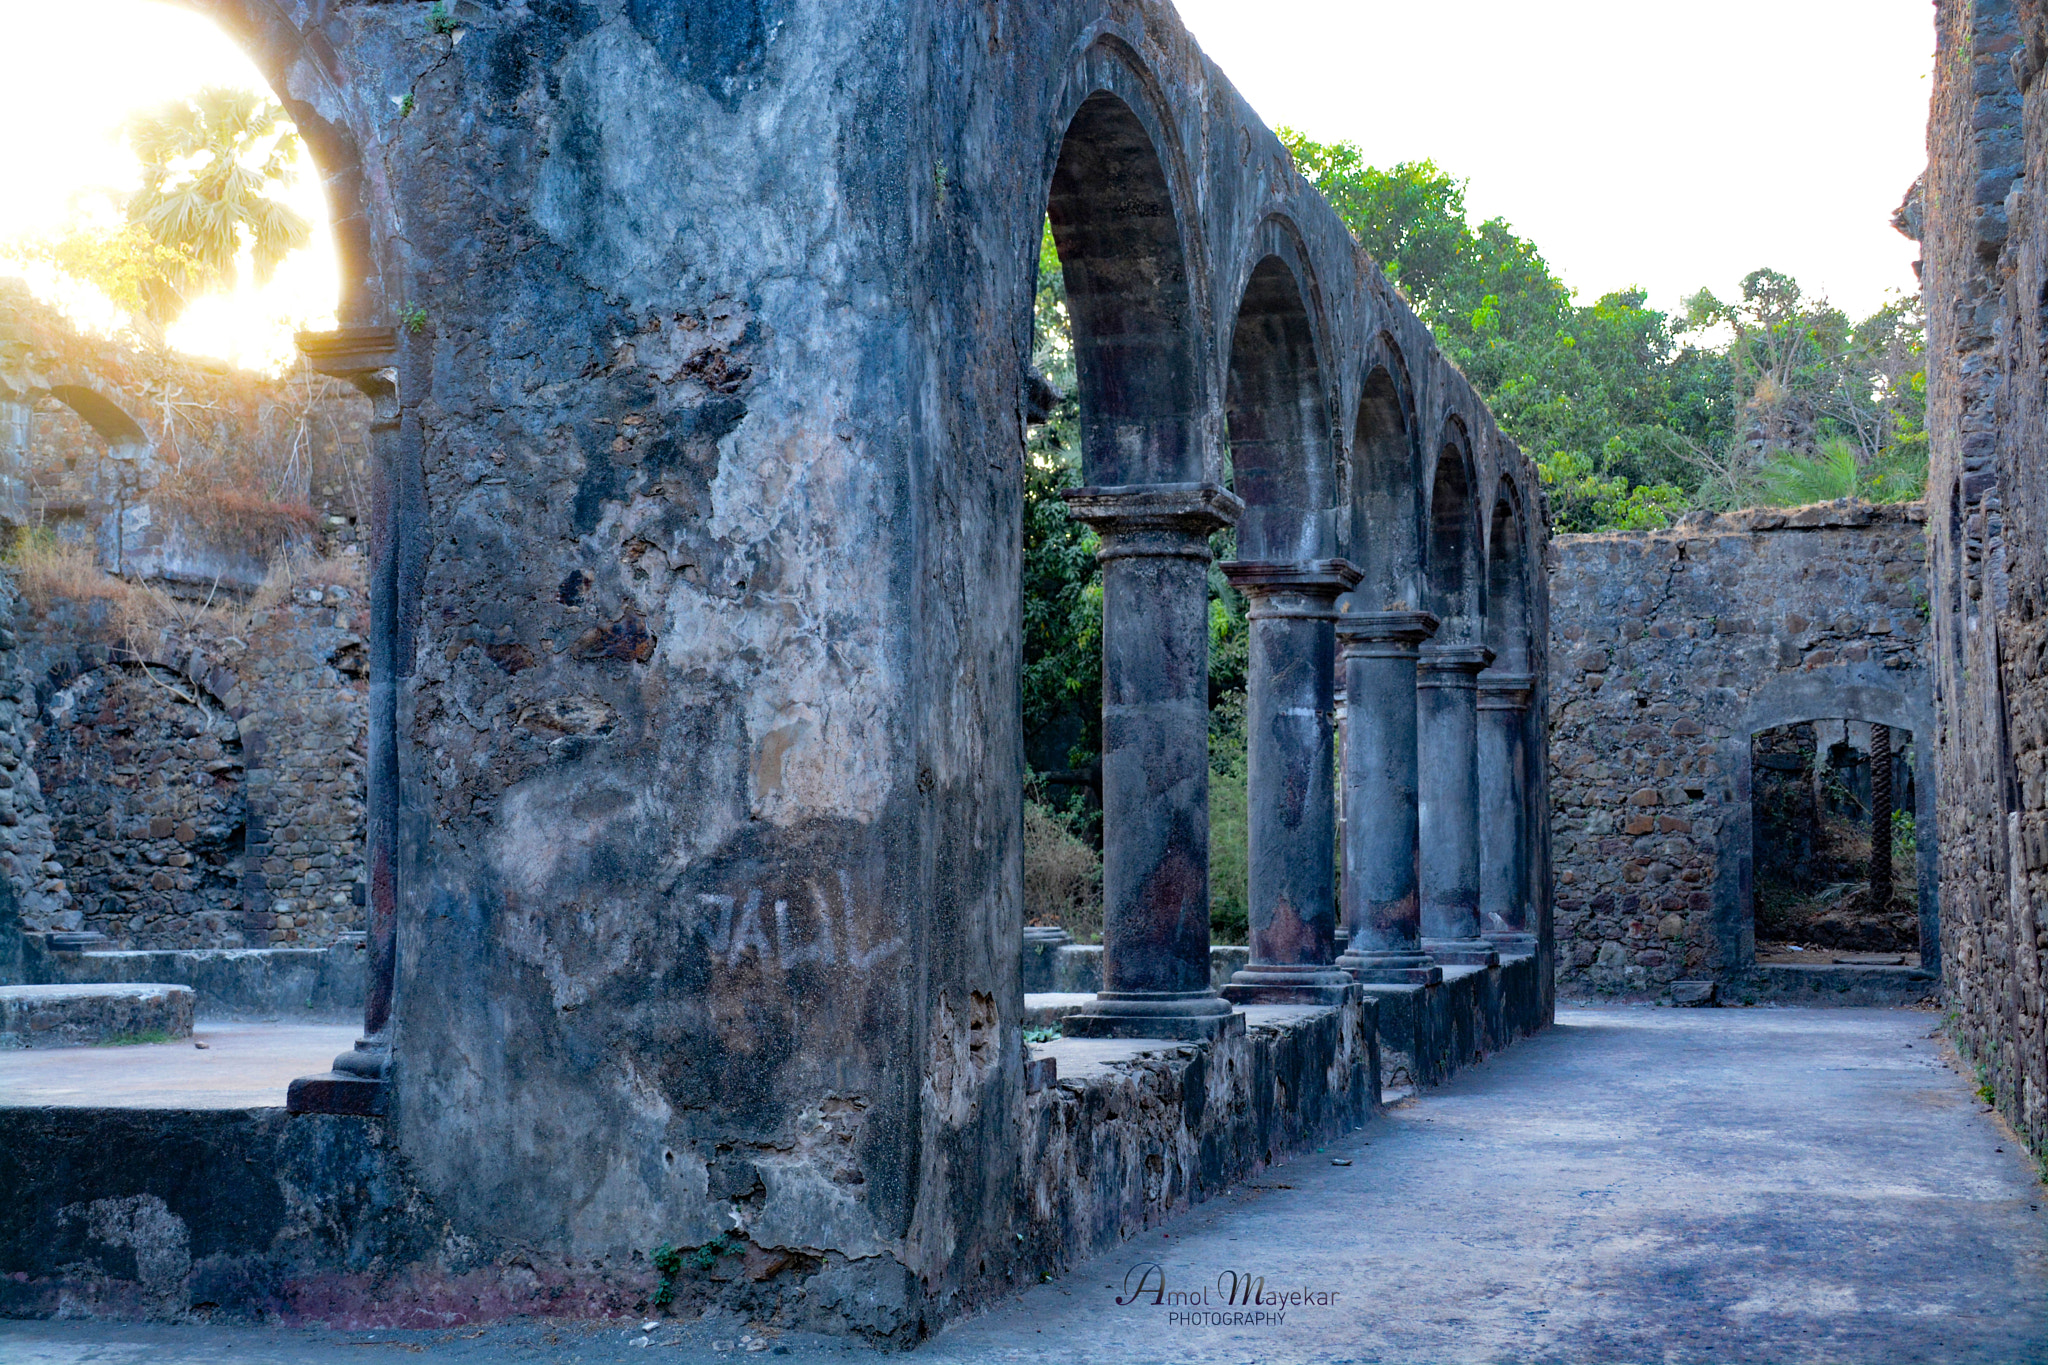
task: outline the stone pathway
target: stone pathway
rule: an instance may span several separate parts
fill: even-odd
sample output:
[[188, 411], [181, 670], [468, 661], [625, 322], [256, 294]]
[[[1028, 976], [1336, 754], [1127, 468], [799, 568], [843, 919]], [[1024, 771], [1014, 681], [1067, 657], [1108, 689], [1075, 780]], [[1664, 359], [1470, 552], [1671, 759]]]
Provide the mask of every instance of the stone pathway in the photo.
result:
[[283, 1106], [291, 1079], [328, 1070], [335, 1056], [350, 1049], [361, 1032], [360, 1024], [221, 1022], [196, 1024], [191, 1037], [165, 1043], [0, 1051], [0, 1106], [28, 1106], [220, 1109]]
[[[1715, 1362], [2010, 1362], [2048, 1359], [2048, 1189], [1963, 1080], [1943, 1064], [1931, 1013], [1905, 1010], [1643, 1009], [1563, 1011], [1557, 1028], [1396, 1109], [1355, 1136], [1269, 1172], [1254, 1184], [925, 1344], [912, 1358], [935, 1362]], [[358, 1365], [386, 1358], [569, 1362], [737, 1360], [742, 1326], [711, 1323], [655, 1330], [522, 1323], [473, 1333], [335, 1333], [0, 1323], [0, 1360], [48, 1365], [136, 1361], [164, 1365]], [[1228, 1320], [1247, 1309], [1218, 1302], [1233, 1270], [1295, 1300], [1265, 1323]], [[867, 1352], [794, 1334], [770, 1339], [792, 1362], [862, 1358]], [[1166, 1297], [1205, 1292], [1208, 1302], [1174, 1307]]]

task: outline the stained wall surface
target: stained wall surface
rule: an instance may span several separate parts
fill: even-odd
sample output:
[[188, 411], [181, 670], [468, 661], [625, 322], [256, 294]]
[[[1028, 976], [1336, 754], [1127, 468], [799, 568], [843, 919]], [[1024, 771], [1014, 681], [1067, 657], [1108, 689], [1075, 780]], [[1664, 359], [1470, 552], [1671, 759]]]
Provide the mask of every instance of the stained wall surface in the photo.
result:
[[1921, 276], [1928, 320], [1930, 472], [1928, 499], [1940, 761], [1945, 777], [1940, 812], [1946, 994], [1958, 1046], [2037, 1155], [2048, 1156], [2048, 1038], [2043, 1019], [2048, 950], [2039, 906], [2048, 880], [2048, 636], [2043, 594], [2048, 578], [2048, 478], [2039, 455], [2048, 433], [2043, 384], [2048, 372], [2048, 153], [2048, 16], [2034, 0], [1941, 0], [1927, 172], [1899, 219], [1922, 247]]
[[[1437, 483], [1469, 490], [1436, 524], [1474, 566], [1498, 549], [1540, 614], [1544, 504], [1531, 467], [1165, 3], [889, 3], [809, 0], [480, 8], [205, 0], [266, 73], [323, 167], [343, 258], [343, 326], [395, 329], [373, 481], [369, 832], [372, 894], [398, 897], [391, 1137], [443, 1230], [403, 1274], [473, 1283], [497, 1304], [643, 1272], [650, 1249], [736, 1239], [761, 1254], [761, 1297], [791, 1320], [903, 1340], [1035, 1272], [1013, 1235], [1024, 1075], [1019, 1018], [1021, 743], [1017, 692], [1022, 434], [1037, 252], [1065, 132], [1086, 105], [1089, 136], [1058, 191], [1111, 209], [1094, 246], [1146, 240], [1145, 269], [1101, 274], [1101, 334], [1138, 390], [1163, 394], [1157, 443], [1103, 420], [1091, 478], [1228, 478], [1223, 443], [1237, 312], [1255, 275], [1285, 346], [1288, 430], [1244, 488], [1262, 535], [1360, 559], [1418, 539], [1392, 524], [1355, 531], [1350, 510], [1376, 495], [1416, 526]], [[1446, 614], [1462, 632], [1486, 629], [1478, 573]], [[1378, 456], [1362, 452], [1363, 394], [1377, 375]], [[1414, 561], [1373, 581], [1407, 596], [1420, 576]], [[336, 1302], [384, 1292], [360, 1276], [335, 1282]], [[1124, 310], [1147, 289], [1167, 305]]]
[[[1819, 718], [1885, 723], [1924, 737], [1932, 725], [1923, 509], [1916, 504], [1875, 507], [1848, 502], [1800, 509], [1689, 514], [1671, 531], [1556, 536], [1551, 545], [1550, 764], [1559, 980], [1582, 990], [1660, 993], [1677, 979], [1739, 979], [1754, 963], [1750, 789], [1751, 737], [1760, 730]], [[1922, 919], [1932, 912], [1932, 860], [1922, 859]], [[1932, 798], [1933, 773], [1915, 773], [1924, 803]]]

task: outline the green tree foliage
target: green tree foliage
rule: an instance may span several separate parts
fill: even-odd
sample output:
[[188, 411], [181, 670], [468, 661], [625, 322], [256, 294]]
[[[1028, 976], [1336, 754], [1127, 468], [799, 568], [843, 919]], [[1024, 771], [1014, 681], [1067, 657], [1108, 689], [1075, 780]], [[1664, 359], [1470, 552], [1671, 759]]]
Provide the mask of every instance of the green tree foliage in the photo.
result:
[[188, 99], [175, 100], [131, 120], [126, 135], [142, 166], [142, 185], [127, 201], [127, 216], [168, 259], [142, 287], [147, 317], [162, 323], [174, 318], [196, 294], [234, 286], [241, 254], [248, 250], [257, 283], [267, 282], [283, 259], [310, 239], [307, 220], [268, 193], [271, 187], [291, 183], [300, 139], [276, 100], [250, 91], [209, 86]]
[[1822, 439], [1839, 434], [1853, 441], [1865, 495], [1911, 496], [1915, 444], [1924, 465], [1924, 368], [1916, 303], [1895, 303], [1857, 326], [1777, 272], [1759, 271], [1744, 282], [1744, 299], [1727, 305], [1702, 292], [1675, 325], [1637, 290], [1618, 291], [1579, 305], [1536, 248], [1498, 217], [1472, 226], [1465, 206], [1465, 185], [1428, 160], [1375, 169], [1351, 143], [1322, 144], [1285, 128], [1280, 134], [1304, 175], [1332, 202], [1364, 246], [1406, 293], [1447, 354], [1472, 379], [1502, 425], [1539, 466], [1560, 531], [1660, 527], [1690, 505], [1726, 505], [1764, 495], [1763, 468], [1776, 459], [1818, 455]]

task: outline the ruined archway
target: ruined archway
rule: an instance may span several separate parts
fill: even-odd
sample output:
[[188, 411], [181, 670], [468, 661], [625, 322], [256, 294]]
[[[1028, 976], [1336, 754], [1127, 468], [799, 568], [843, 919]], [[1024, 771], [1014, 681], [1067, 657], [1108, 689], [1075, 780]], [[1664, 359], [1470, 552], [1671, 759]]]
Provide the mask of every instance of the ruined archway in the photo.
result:
[[1380, 611], [1413, 610], [1422, 604], [1425, 543], [1413, 421], [1404, 365], [1389, 342], [1385, 362], [1375, 365], [1362, 386], [1351, 455], [1351, 494], [1348, 542], [1349, 557], [1364, 575], [1353, 595], [1353, 610]]
[[1869, 665], [1830, 665], [1773, 678], [1756, 691], [1733, 733], [1721, 744], [1723, 769], [1733, 775], [1733, 800], [1723, 820], [1713, 891], [1717, 945], [1724, 974], [1749, 972], [1756, 964], [1755, 736], [1821, 720], [1857, 722], [1884, 727], [1917, 740], [1918, 763], [1913, 782], [1916, 839], [1915, 864], [1921, 970], [1938, 975], [1940, 968], [1938, 842], [1934, 837], [1938, 775], [1933, 752], [1934, 718], [1929, 700], [1910, 695]]
[[1279, 254], [1267, 254], [1256, 263], [1248, 278], [1232, 338], [1225, 402], [1234, 490], [1246, 505], [1238, 530], [1238, 558], [1245, 561], [1290, 562], [1315, 559], [1331, 553], [1331, 536], [1324, 511], [1329, 499], [1329, 422], [1313, 324], [1294, 270]]

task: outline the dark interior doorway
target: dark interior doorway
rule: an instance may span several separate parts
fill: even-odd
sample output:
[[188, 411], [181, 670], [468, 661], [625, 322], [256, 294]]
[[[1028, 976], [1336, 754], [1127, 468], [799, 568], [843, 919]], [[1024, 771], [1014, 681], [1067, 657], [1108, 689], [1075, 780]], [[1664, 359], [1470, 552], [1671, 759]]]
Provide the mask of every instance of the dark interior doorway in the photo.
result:
[[1819, 719], [1765, 729], [1752, 736], [1753, 904], [1757, 961], [1816, 964], [1832, 961], [1876, 965], [1920, 966], [1921, 937], [1917, 884], [1915, 749], [1910, 731], [1845, 719]]

